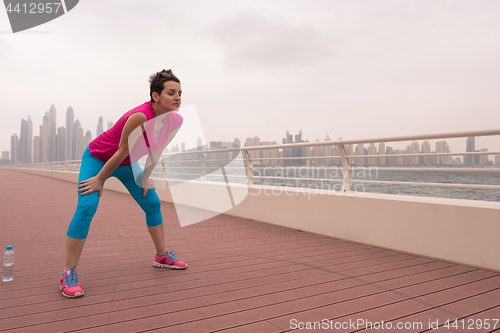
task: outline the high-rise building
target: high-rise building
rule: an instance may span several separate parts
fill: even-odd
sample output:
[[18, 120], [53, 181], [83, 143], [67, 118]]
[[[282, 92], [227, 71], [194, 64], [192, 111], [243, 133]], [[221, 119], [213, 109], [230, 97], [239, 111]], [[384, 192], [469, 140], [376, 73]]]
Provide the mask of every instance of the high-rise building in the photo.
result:
[[[394, 165], [404, 165], [404, 161], [405, 161], [403, 156], [396, 156], [398, 157], [394, 157]], [[395, 155], [400, 155], [404, 154], [404, 151], [400, 149], [397, 149], [393, 151]]]
[[[205, 150], [207, 149], [203, 149], [203, 143], [201, 138], [199, 136], [197, 139], [197, 150]], [[238, 141], [239, 143], [239, 138]]]
[[33, 128], [32, 122], [30, 116], [28, 116], [27, 120], [22, 119], [21, 124], [21, 128], [19, 141], [18, 154], [18, 162], [23, 163], [32, 163], [32, 150]]
[[73, 107], [69, 106], [66, 113], [65, 140], [65, 160], [74, 160], [73, 156], [74, 156], [73, 152], [74, 142], [74, 113], [72, 108]]
[[6, 165], [10, 164], [9, 153], [9, 151], [3, 151], [1, 152], [0, 165]]
[[[300, 147], [296, 148], [291, 148], [283, 149], [283, 157], [303, 157], [308, 156], [308, 150], [305, 148]], [[304, 165], [304, 159], [294, 159], [292, 160], [283, 160], [284, 165]], [[286, 144], [293, 143], [293, 135], [290, 134], [288, 130], [286, 130], [286, 136], [282, 140], [282, 144]], [[295, 135], [295, 143], [299, 143], [304, 142], [302, 139], [302, 131], [300, 129], [299, 134]]]
[[[375, 144], [376, 143], [369, 143], [369, 146], [367, 150], [367, 155], [377, 155], [377, 150]], [[367, 164], [370, 165], [375, 165], [377, 164], [377, 160], [376, 156], [375, 158], [371, 157], [373, 158], [367, 158]]]
[[[408, 154], [418, 154], [420, 149], [418, 142], [415, 141], [411, 143], [413, 144], [407, 146], [406, 149], [405, 153]], [[419, 161], [419, 158], [417, 157], [404, 157], [404, 164], [407, 165], [418, 165]]]
[[[245, 140], [245, 147], [249, 147], [258, 146], [260, 145], [260, 138], [256, 136], [257, 137], [250, 138], [250, 137]], [[261, 158], [261, 151], [254, 150], [250, 150], [252, 151], [249, 151], [250, 158], [254, 159], [257, 158]], [[255, 163], [259, 163], [262, 161], [258, 161]]]
[[72, 160], [77, 160], [82, 158], [84, 150], [85, 144], [84, 131], [78, 119], [76, 119], [74, 123], [74, 132], [73, 143], [74, 141]]
[[65, 149], [66, 151], [65, 143], [66, 135], [65, 128], [62, 126], [57, 129], [57, 153], [56, 160], [59, 161], [64, 161], [65, 159]]
[[12, 134], [11, 139], [11, 151], [10, 149], [11, 156], [11, 164], [17, 164], [18, 162], [18, 150], [19, 142], [17, 134]]
[[[294, 153], [293, 157], [306, 157], [309, 155], [308, 152], [307, 148], [297, 147], [299, 148], [294, 148]], [[301, 131], [300, 129], [299, 134], [295, 135], [295, 143], [300, 143], [304, 142], [302, 139], [302, 129]], [[302, 165], [305, 163], [303, 159], [296, 159], [298, 160], [294, 160], [294, 164], [297, 165]]]
[[108, 130], [112, 127], [114, 126], [114, 122], [112, 121], [108, 121], [107, 124], [107, 130]]
[[[421, 152], [425, 154], [431, 153], [431, 146], [429, 142], [428, 141], [424, 141], [421, 146]], [[432, 165], [430, 156], [424, 156], [422, 159], [422, 163], [420, 164], [427, 165]]]
[[[445, 140], [441, 140], [443, 141], [436, 142], [436, 152], [439, 153], [451, 153], [451, 152]], [[452, 159], [452, 157], [450, 156], [439, 156], [438, 159], [438, 164], [441, 165], [447, 165]]]
[[48, 161], [52, 162], [57, 160], [58, 147], [57, 130], [57, 123], [56, 110], [53, 104], [52, 104], [49, 109], [49, 124], [50, 122], [49, 131], [49, 150], [48, 148], [49, 156]]
[[[365, 153], [364, 144], [361, 143], [356, 146], [355, 155], [366, 155]], [[366, 165], [366, 158], [356, 158], [354, 160], [353, 158], [355, 166], [356, 165]]]
[[[324, 151], [325, 146], [313, 146], [311, 150], [311, 156], [314, 157], [320, 157], [325, 156]], [[320, 158], [312, 160], [315, 166], [320, 166], [324, 165], [324, 159], [318, 159]], [[316, 140], [316, 142], [319, 142], [319, 140]]]
[[[335, 147], [338, 151], [338, 146], [328, 145], [327, 146], [323, 146], [323, 156], [338, 156], [340, 155], [336, 155]], [[336, 165], [337, 159], [323, 159], [322, 164], [325, 166], [329, 166]], [[323, 140], [326, 142], [331, 142], [331, 140], [327, 132], [325, 139]]]
[[[240, 138], [235, 138], [233, 141], [233, 146], [234, 148], [239, 147], [237, 148], [241, 147], [241, 143], [239, 139]], [[200, 137], [199, 139], [198, 137], [199, 142], [200, 144], [201, 140]], [[199, 144], [198, 144], [199, 147], [201, 145]]]
[[92, 135], [90, 131], [88, 129], [85, 134], [84, 151], [83, 149], [82, 156], [83, 154], [83, 153], [86, 149], [92, 140]]
[[[278, 164], [278, 160], [277, 159], [279, 154], [279, 150], [277, 149], [266, 149], [261, 151], [261, 154], [262, 158], [271, 159], [269, 160], [263, 160], [259, 162], [267, 166], [274, 166]], [[277, 145], [277, 142], [273, 141], [272, 142], [268, 141], [264, 141], [260, 142], [261, 147], [262, 146], [269, 145]]]
[[41, 141], [40, 136], [34, 136], [33, 141], [33, 163], [40, 163], [42, 162], [41, 147]]
[[[475, 137], [468, 137], [466, 143], [466, 152], [475, 152]], [[464, 165], [471, 166], [476, 164], [476, 156], [472, 155], [464, 155]]]
[[[386, 160], [386, 165], [395, 165], [395, 157], [388, 157]], [[394, 153], [393, 148], [391, 146], [387, 146], [386, 149], [386, 154], [389, 155], [393, 155]]]
[[[478, 155], [479, 157], [479, 164], [483, 166], [488, 165], [490, 161], [489, 162], [488, 155]], [[488, 152], [488, 149], [482, 147], [481, 152]]]
[[43, 118], [43, 122], [40, 128], [41, 151], [41, 162], [49, 162], [50, 160], [50, 154], [51, 132], [51, 125], [49, 112], [46, 112]]
[[[378, 152], [377, 154], [380, 155], [384, 155], [386, 154], [386, 150], [385, 143], [381, 142], [383, 143], [379, 143]], [[380, 157], [376, 159], [378, 160], [377, 161], [378, 165], [386, 165], [386, 158], [384, 157]]]
[[101, 115], [98, 120], [97, 128], [96, 133], [96, 137], [97, 137], [101, 134], [103, 133], [103, 118]]

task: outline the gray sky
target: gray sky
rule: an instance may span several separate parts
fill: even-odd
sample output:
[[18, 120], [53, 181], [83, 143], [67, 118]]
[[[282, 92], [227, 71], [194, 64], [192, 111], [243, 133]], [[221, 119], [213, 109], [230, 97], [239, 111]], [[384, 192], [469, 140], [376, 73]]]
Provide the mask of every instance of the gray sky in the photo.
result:
[[[72, 106], [84, 129], [95, 135], [98, 117], [103, 116], [104, 122], [115, 121], [125, 112], [149, 99], [148, 75], [165, 68], [171, 68], [182, 81], [184, 106], [196, 105], [207, 140], [229, 141], [257, 136], [263, 141], [281, 141], [287, 128], [294, 135], [302, 129], [304, 140], [324, 140], [327, 130], [331, 138], [355, 139], [389, 136], [500, 128], [500, 60], [500, 1], [424, 1], [355, 1], [316, 0], [188, 1], [152, 0], [144, 1], [84, 0], [64, 16], [24, 32], [12, 34], [6, 12], [0, 9], [0, 128], [0, 150], [10, 150], [10, 135], [20, 133], [21, 119], [31, 115], [36, 136], [44, 114], [53, 103], [57, 111], [57, 126], [64, 126], [66, 109]], [[500, 151], [500, 139], [477, 138], [476, 147]], [[464, 151], [466, 140], [448, 141], [453, 151]]]

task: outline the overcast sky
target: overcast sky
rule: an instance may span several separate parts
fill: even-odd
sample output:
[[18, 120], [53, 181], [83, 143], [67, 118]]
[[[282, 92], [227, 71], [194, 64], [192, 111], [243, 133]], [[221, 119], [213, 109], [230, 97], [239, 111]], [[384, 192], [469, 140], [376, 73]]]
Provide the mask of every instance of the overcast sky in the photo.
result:
[[[287, 129], [295, 136], [301, 129], [305, 140], [324, 140], [327, 132], [332, 139], [350, 139], [500, 128], [500, 1], [427, 1], [285, 0], [220, 1], [120, 0], [84, 0], [64, 16], [24, 32], [12, 34], [6, 12], [0, 9], [0, 151], [10, 150], [10, 135], [20, 133], [21, 119], [31, 115], [34, 127], [34, 135], [38, 135], [44, 113], [54, 104], [57, 111], [57, 126], [64, 126], [67, 107], [72, 106], [85, 131], [90, 130], [94, 138], [99, 115], [104, 117], [104, 123], [117, 120], [122, 114], [149, 99], [148, 75], [165, 68], [172, 68], [183, 84], [183, 106], [196, 105], [207, 140], [230, 141], [258, 136], [264, 141], [281, 141]], [[477, 138], [476, 147], [500, 151], [500, 139]], [[454, 151], [465, 150], [465, 139], [448, 142]]]

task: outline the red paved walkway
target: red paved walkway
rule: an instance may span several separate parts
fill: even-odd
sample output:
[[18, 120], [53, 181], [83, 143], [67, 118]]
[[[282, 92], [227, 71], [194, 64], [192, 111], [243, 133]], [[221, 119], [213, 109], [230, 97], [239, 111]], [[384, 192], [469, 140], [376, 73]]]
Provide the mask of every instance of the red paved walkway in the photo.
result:
[[[85, 297], [72, 300], [61, 297], [58, 282], [63, 269], [65, 232], [76, 205], [76, 185], [68, 182], [0, 169], [0, 248], [13, 244], [16, 255], [14, 282], [0, 284], [0, 332], [142, 332], [156, 330], [163, 332], [282, 332], [291, 330], [302, 322], [330, 320], [334, 332], [355, 331], [354, 326], [347, 327], [348, 321], [391, 322], [395, 331], [399, 323], [422, 323], [422, 328], [399, 330], [406, 333], [429, 330], [429, 322], [466, 318], [457, 325], [468, 327], [474, 318], [474, 326], [484, 319], [489, 319], [490, 329], [474, 329], [473, 332], [489, 332], [500, 317], [500, 273], [387, 250], [225, 215], [183, 228], [179, 227], [173, 204], [164, 203], [162, 207], [169, 247], [190, 266], [184, 272], [152, 268], [154, 249], [145, 225], [143, 213], [129, 195], [105, 190], [79, 265], [79, 279], [85, 291]], [[448, 332], [468, 331], [463, 329], [447, 329], [440, 326], [439, 331]], [[346, 329], [334, 329], [343, 324]], [[389, 331], [379, 328], [377, 332]]]

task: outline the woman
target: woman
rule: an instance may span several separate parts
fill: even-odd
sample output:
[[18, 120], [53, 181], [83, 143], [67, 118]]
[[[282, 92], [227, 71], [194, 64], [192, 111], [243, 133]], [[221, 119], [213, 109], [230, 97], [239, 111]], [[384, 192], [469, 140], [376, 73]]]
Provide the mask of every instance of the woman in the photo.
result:
[[[66, 265], [60, 281], [62, 294], [68, 298], [82, 297], [84, 293], [78, 281], [76, 268], [87, 237], [91, 221], [97, 209], [105, 180], [113, 176], [119, 179], [146, 214], [146, 223], [156, 250], [153, 266], [175, 269], [185, 269], [187, 264], [179, 260], [166, 248], [163, 223], [160, 207], [160, 201], [149, 178], [161, 153], [177, 132], [182, 124], [182, 117], [176, 112], [171, 112], [180, 108], [182, 92], [179, 79], [169, 70], [164, 70], [150, 76], [150, 101], [143, 104], [125, 113], [112, 128], [102, 134], [90, 143], [82, 158], [79, 176], [79, 192], [77, 209], [68, 228], [66, 242]], [[137, 162], [139, 158], [148, 155], [144, 172]]]

